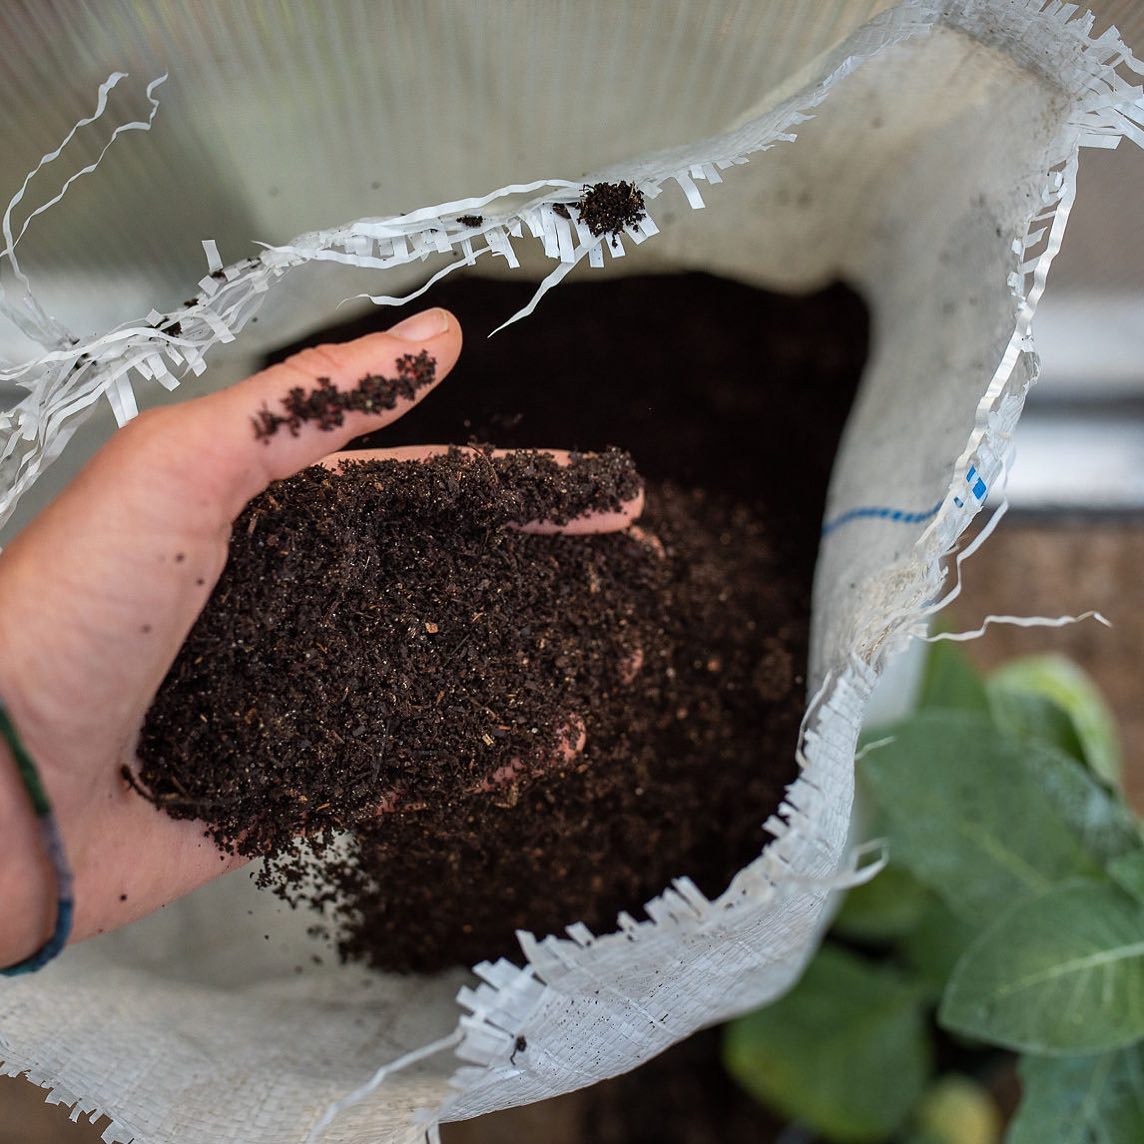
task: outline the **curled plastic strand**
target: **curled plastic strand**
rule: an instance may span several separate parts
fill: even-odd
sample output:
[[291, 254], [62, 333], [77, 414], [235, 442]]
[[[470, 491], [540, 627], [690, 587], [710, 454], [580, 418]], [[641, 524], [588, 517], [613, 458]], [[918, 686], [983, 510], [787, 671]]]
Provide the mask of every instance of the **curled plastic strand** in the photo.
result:
[[[875, 838], [859, 845], [851, 852], [852, 867], [848, 873], [839, 874], [835, 888], [846, 889], [853, 888], [866, 884], [884, 870], [890, 860], [888, 839]], [[872, 861], [863, 861], [870, 857]]]
[[122, 79], [127, 78], [127, 73], [115, 72], [99, 87], [96, 107], [92, 115], [77, 121], [57, 148], [41, 157], [35, 168], [26, 176], [20, 188], [9, 202], [0, 223], [5, 243], [0, 250], [0, 261], [7, 255], [14, 274], [25, 288], [25, 299], [43, 326], [43, 332], [47, 332], [55, 325], [41, 309], [32, 295], [31, 287], [16, 258], [15, 248], [24, 236], [32, 220], [59, 202], [77, 179], [95, 170], [119, 135], [130, 130], [149, 131], [160, 104], [152, 93], [169, 77], [165, 74], [153, 80], [147, 86], [145, 94], [151, 109], [146, 121], [136, 120], [117, 126], [95, 160], [67, 178], [59, 192], [55, 196], [32, 211], [24, 221], [18, 234], [13, 235], [11, 215], [15, 208], [22, 200], [32, 179], [43, 167], [57, 159], [79, 129], [98, 120], [106, 109], [108, 94]]
[[[788, 873], [785, 880], [792, 886], [803, 888], [833, 892], [850, 890], [866, 884], [884, 870], [889, 861], [888, 843], [883, 839], [874, 839], [856, 847], [850, 852], [848, 867], [827, 878], [814, 878]], [[862, 864], [862, 860], [871, 855], [877, 855], [872, 861]]]
[[348, 1109], [360, 1103], [371, 1094], [390, 1076], [422, 1060], [460, 1045], [463, 1035], [461, 1030], [457, 1029], [452, 1034], [408, 1053], [378, 1068], [369, 1081], [345, 1096], [330, 1104], [319, 1120], [311, 1129], [306, 1138], [306, 1144], [319, 1144], [325, 1132], [339, 1115]]
[[1028, 617], [1008, 615], [987, 615], [977, 629], [958, 633], [944, 632], [935, 633], [919, 637], [923, 642], [932, 643], [943, 641], [964, 642], [982, 637], [991, 625], [1000, 624], [1025, 628], [1060, 628], [1092, 619], [1105, 626], [1111, 628], [1112, 624], [1103, 614], [1095, 610], [1091, 610], [1075, 615], [1068, 615], [1056, 617]]
[[856, 752], [854, 759], [855, 764], [859, 763], [869, 755], [882, 748], [892, 744], [896, 741], [896, 736], [888, 736], [868, 743]]
[[960, 596], [962, 589], [962, 564], [977, 552], [997, 528], [1009, 509], [1008, 498], [1002, 500], [981, 530], [966, 547], [955, 554], [954, 585], [944, 597], [925, 608], [920, 614], [924, 617], [936, 615]]
[[[348, 302], [365, 298], [375, 305], [383, 305], [398, 306], [403, 305], [421, 296], [440, 280], [455, 270], [468, 265], [468, 262], [452, 262], [433, 274], [423, 286], [404, 296], [358, 294], [342, 300], [338, 305], [342, 306]], [[473, 252], [473, 260], [485, 254], [490, 252], [488, 247], [484, 247]]]
[[[926, 620], [940, 612], [960, 596], [962, 589], [962, 566], [965, 560], [976, 553], [997, 528], [1009, 509], [1008, 497], [1004, 497], [981, 530], [964, 549], [954, 553], [953, 586], [945, 595], [917, 610], [907, 613], [899, 610], [886, 625], [887, 632], [901, 633], [925, 640], [929, 638], [926, 631]], [[993, 493], [1006, 488], [1011, 462], [1009, 455], [1001, 458], [1001, 470], [993, 484]], [[936, 521], [925, 530], [916, 544], [921, 545], [933, 532]]]
[[544, 295], [566, 277], [586, 252], [585, 248], [578, 247], [574, 261], [559, 263], [555, 269], [547, 275], [535, 292], [529, 303], [503, 323], [490, 332], [489, 337], [493, 336], [512, 324], [530, 315], [535, 309]]

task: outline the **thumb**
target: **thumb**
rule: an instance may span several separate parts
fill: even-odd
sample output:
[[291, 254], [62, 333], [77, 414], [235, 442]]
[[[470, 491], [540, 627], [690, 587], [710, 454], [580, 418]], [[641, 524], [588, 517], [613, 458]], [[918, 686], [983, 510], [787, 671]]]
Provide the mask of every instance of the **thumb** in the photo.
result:
[[[347, 343], [309, 348], [231, 387], [199, 399], [144, 415], [128, 426], [143, 442], [120, 433], [125, 448], [144, 450], [149, 444], [152, 470], [148, 500], [156, 499], [155, 479], [161, 477], [186, 514], [201, 507], [205, 518], [187, 517], [202, 528], [228, 526], [246, 503], [273, 481], [289, 476], [359, 435], [390, 425], [427, 394], [454, 365], [461, 349], [461, 331], [456, 319], [444, 309], [431, 309], [407, 319], [389, 331], [367, 335]], [[112, 456], [107, 462], [114, 467], [120, 458]]]
[[[457, 320], [445, 310], [429, 310], [386, 332], [307, 350], [228, 389], [173, 406], [148, 411], [119, 431], [47, 510], [19, 534], [0, 557], [0, 645], [13, 678], [40, 682], [24, 715], [50, 740], [70, 726], [80, 744], [93, 751], [107, 734], [131, 734], [224, 567], [231, 524], [247, 501], [272, 481], [292, 474], [356, 435], [392, 423], [456, 364], [462, 338]], [[277, 432], [266, 435], [267, 417], [287, 418], [291, 391], [300, 391], [303, 412], [319, 414], [276, 424]], [[337, 425], [328, 398], [331, 391], [375, 396], [372, 412], [363, 400], [346, 402]], [[326, 404], [304, 405], [315, 389], [327, 392]], [[103, 724], [103, 734], [85, 738], [96, 718]], [[425, 352], [414, 372], [402, 361]]]

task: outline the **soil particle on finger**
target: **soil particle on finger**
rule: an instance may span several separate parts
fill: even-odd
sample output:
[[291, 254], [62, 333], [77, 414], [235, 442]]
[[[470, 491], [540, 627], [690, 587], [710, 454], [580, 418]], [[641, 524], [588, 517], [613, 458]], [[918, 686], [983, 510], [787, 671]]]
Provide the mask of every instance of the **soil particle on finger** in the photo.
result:
[[345, 413], [353, 411], [374, 414], [393, 410], [399, 401], [412, 401], [419, 391], [436, 381], [436, 361], [423, 349], [418, 355], [404, 354], [396, 360], [396, 376], [368, 375], [361, 378], [354, 388], [342, 392], [329, 377], [317, 377], [315, 387], [308, 392], [302, 387], [294, 387], [280, 402], [286, 413], [274, 413], [265, 404], [252, 419], [255, 438], [267, 441], [284, 425], [292, 436], [297, 436], [303, 423], [314, 421], [322, 431], [330, 431], [344, 423]]

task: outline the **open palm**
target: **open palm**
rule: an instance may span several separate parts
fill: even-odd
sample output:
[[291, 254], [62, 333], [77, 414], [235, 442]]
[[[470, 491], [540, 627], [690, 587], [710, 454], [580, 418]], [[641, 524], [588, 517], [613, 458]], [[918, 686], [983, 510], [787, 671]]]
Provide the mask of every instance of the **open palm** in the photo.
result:
[[[242, 862], [204, 837], [202, 823], [172, 820], [133, 792], [120, 773], [134, 762], [134, 746], [147, 709], [225, 565], [232, 522], [249, 500], [273, 482], [321, 460], [351, 438], [397, 419], [436, 382], [386, 412], [347, 412], [342, 425], [323, 431], [312, 422], [261, 439], [252, 429], [262, 409], [276, 409], [294, 387], [313, 388], [322, 377], [346, 392], [367, 375], [393, 375], [399, 357], [424, 350], [435, 360], [437, 381], [453, 367], [461, 350], [460, 326], [447, 311], [433, 310], [347, 344], [310, 349], [227, 390], [141, 415], [113, 437], [61, 496], [0, 554], [0, 694], [48, 789], [75, 877], [75, 938], [83, 938], [138, 918]], [[18, 961], [38, 947], [52, 930], [55, 910], [52, 869], [41, 846], [30, 806], [9, 758], [0, 757], [0, 965]], [[641, 507], [634, 501], [627, 511], [573, 526], [601, 531], [628, 526]]]

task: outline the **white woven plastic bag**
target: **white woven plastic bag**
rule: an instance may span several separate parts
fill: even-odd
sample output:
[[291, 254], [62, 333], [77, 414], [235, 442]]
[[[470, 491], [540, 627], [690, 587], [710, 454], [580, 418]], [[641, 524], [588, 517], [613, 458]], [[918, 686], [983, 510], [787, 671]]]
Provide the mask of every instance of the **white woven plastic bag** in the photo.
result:
[[[395, 977], [336, 967], [295, 975], [312, 950], [303, 917], [255, 894], [245, 873], [230, 877], [130, 929], [78, 946], [37, 976], [0, 982], [0, 1070], [28, 1074], [56, 1100], [112, 1116], [106, 1142], [220, 1141], [419, 1141], [438, 1124], [562, 1093], [631, 1068], [698, 1028], [759, 1005], [788, 989], [813, 949], [830, 889], [849, 874], [854, 745], [876, 675], [943, 592], [947, 555], [1001, 473], [1025, 392], [1037, 373], [1029, 326], [1073, 201], [1079, 147], [1144, 141], [1141, 68], [1111, 31], [1098, 38], [1072, 5], [1024, 0], [775, 0], [745, 4], [481, 3], [198, 3], [180, 8], [110, 0], [44, 17], [34, 0], [7, 7], [1, 176], [12, 192], [78, 121], [100, 111], [26, 187], [4, 221], [2, 381], [28, 390], [0, 421], [0, 520], [61, 456], [74, 429], [106, 401], [121, 422], [134, 414], [137, 393], [194, 381], [209, 362], [231, 377], [356, 294], [390, 301], [456, 266], [523, 263], [550, 287], [575, 264], [637, 270], [699, 268], [777, 288], [804, 289], [842, 275], [864, 290], [876, 320], [873, 354], [834, 469], [815, 588], [810, 701], [797, 780], [771, 829], [777, 839], [712, 902], [684, 879], [608, 935], [592, 936], [570, 917], [568, 934], [524, 940], [521, 959], [433, 977]], [[613, 247], [550, 210], [570, 189], [608, 177], [638, 182], [650, 216]], [[47, 212], [22, 221], [99, 155], [115, 124], [137, 127]], [[177, 338], [152, 327], [160, 314], [179, 318]], [[479, 234], [455, 219], [481, 212]]]

